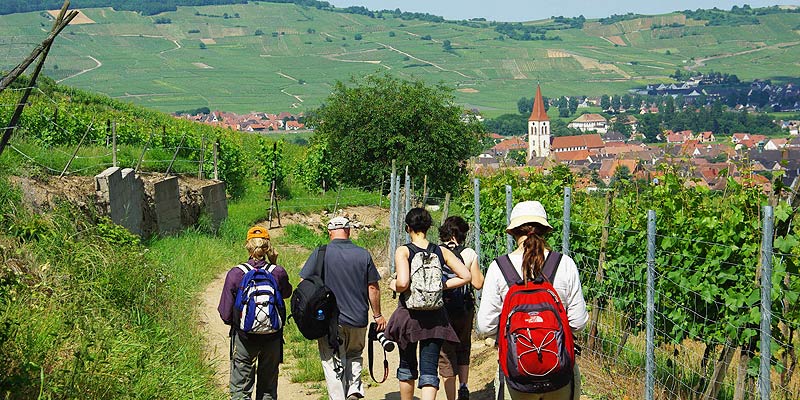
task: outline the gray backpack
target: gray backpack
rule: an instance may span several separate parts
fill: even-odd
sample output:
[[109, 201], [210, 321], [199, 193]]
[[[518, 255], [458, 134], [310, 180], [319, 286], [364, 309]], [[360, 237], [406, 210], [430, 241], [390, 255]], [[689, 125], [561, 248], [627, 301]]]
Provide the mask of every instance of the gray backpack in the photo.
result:
[[401, 295], [406, 307], [410, 310], [436, 310], [443, 307], [443, 278], [442, 265], [440, 259], [440, 251], [437, 245], [430, 243], [427, 249], [422, 249], [412, 244], [407, 244], [410, 254], [409, 258], [410, 262], [410, 288]]

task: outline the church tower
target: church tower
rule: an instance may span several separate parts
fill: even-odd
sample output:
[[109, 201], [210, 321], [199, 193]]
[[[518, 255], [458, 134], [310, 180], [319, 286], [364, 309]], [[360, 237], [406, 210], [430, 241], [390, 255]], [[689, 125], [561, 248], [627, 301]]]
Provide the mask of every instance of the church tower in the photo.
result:
[[544, 103], [539, 85], [537, 85], [536, 95], [533, 103], [532, 112], [528, 121], [528, 159], [535, 157], [547, 157], [550, 153], [550, 122], [545, 110]]

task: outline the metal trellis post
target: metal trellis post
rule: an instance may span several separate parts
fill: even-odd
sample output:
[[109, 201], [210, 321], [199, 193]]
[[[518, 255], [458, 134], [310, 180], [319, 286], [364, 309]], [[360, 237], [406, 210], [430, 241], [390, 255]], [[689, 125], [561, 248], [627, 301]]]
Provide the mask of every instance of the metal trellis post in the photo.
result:
[[[404, 218], [405, 216], [411, 208], [411, 181], [408, 170], [408, 166], [406, 166], [405, 169], [404, 195], [404, 210], [401, 218]], [[406, 232], [405, 238], [407, 242], [410, 242], [410, 235]]]
[[[476, 253], [480, 265], [481, 255], [481, 242], [480, 235], [481, 237], [480, 218], [480, 182], [478, 178], [474, 178], [474, 239], [474, 249]], [[477, 290], [477, 301], [480, 302], [481, 294], [481, 290]]]
[[397, 201], [395, 193], [397, 189], [396, 184], [396, 167], [395, 160], [392, 160], [392, 168], [390, 180], [390, 215], [389, 256], [390, 274], [394, 274], [395, 270], [394, 253], [396, 249], [397, 228], [396, 221], [395, 209]]
[[562, 239], [562, 254], [569, 256], [570, 254], [570, 240], [569, 238], [570, 234], [571, 200], [571, 187], [565, 187], [564, 190], [563, 220]]
[[656, 231], [656, 214], [654, 210], [648, 210], [647, 215], [647, 282], [646, 295], [647, 299], [646, 310], [646, 343], [645, 400], [654, 400], [655, 370], [654, 321], [655, 307], [654, 303], [655, 259]]
[[772, 206], [763, 206], [763, 227], [761, 251], [761, 286], [760, 355], [759, 390], [761, 400], [766, 400], [770, 399], [771, 383], [770, 378], [771, 366], [770, 362], [771, 358], [771, 319], [772, 259], [774, 216], [774, 211]]
[[[513, 198], [512, 187], [509, 185], [505, 185], [506, 201], [506, 227], [510, 223], [511, 217], [511, 213], [513, 206]], [[506, 247], [507, 253], [511, 253], [514, 249], [514, 244], [512, 235], [507, 234], [507, 240]]]

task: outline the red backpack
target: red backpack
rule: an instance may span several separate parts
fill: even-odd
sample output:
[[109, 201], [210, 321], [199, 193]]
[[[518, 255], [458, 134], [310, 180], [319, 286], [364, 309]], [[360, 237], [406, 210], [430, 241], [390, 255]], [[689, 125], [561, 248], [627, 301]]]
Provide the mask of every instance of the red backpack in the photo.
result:
[[546, 260], [541, 276], [525, 284], [507, 255], [499, 257], [496, 261], [509, 287], [503, 303], [500, 319], [498, 339], [500, 369], [505, 378], [500, 380], [500, 396], [502, 396], [504, 382], [517, 391], [527, 393], [544, 393], [553, 391], [573, 383], [573, 370], [575, 363], [574, 339], [568, 320], [565, 308], [558, 294], [552, 285], [562, 254], [551, 250]]

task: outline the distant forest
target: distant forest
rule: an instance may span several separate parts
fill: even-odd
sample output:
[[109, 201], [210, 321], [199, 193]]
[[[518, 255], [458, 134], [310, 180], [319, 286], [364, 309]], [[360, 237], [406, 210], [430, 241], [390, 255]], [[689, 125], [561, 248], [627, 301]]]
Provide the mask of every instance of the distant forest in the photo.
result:
[[[240, 4], [247, 3], [247, 0], [139, 0], [135, 1], [125, 0], [71, 0], [71, 8], [82, 8], [111, 7], [116, 10], [141, 12], [144, 15], [154, 15], [162, 12], [171, 11], [176, 11], [178, 6], [222, 5], [223, 4]], [[2, 0], [0, 3], [0, 15], [16, 13], [60, 9], [63, 4], [63, 0]]]
[[[244, 4], [250, 2], [246, 0], [140, 0], [136, 1], [124, 0], [71, 0], [71, 8], [82, 8], [111, 7], [116, 10], [123, 11], [132, 11], [139, 12], [144, 15], [154, 15], [164, 12], [176, 11], [178, 6], [192, 6], [238, 4]], [[373, 11], [361, 6], [354, 6], [343, 8], [337, 8], [326, 1], [310, 0], [260, 0], [264, 2], [296, 4], [302, 6], [337, 12], [363, 15], [373, 18], [382, 18], [383, 14], [390, 14], [397, 18], [408, 20], [416, 19], [431, 22], [449, 22], [442, 17], [426, 13], [410, 12], [404, 12], [399, 9], [391, 10]], [[28, 12], [59, 9], [63, 4], [63, 0], [0, 0], [0, 15]], [[460, 21], [465, 25], [468, 21]]]

